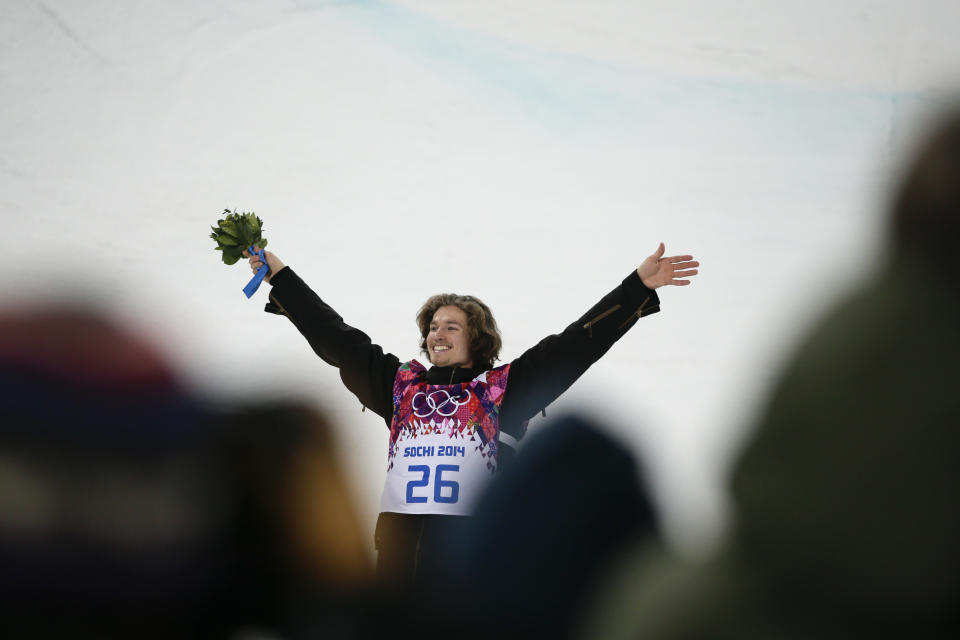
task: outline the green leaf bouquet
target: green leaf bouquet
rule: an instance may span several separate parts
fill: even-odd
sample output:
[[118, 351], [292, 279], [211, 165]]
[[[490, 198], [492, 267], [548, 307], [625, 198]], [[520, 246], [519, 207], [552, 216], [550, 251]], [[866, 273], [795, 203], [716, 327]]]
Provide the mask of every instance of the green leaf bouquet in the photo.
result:
[[243, 251], [255, 245], [261, 249], [266, 247], [267, 241], [262, 235], [263, 221], [252, 212], [238, 213], [225, 208], [224, 213], [225, 217], [217, 221], [217, 225], [211, 227], [212, 231], [210, 236], [217, 244], [215, 250], [222, 252], [222, 259], [225, 264], [232, 265], [241, 259]]

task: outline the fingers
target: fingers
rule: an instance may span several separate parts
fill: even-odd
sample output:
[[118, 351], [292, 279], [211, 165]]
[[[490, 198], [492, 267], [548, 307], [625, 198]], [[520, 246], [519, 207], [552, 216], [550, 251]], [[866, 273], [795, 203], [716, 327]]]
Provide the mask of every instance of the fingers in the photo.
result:
[[[691, 284], [691, 277], [698, 275], [700, 263], [694, 260], [692, 255], [680, 255], [665, 257], [658, 257], [655, 253], [653, 257], [658, 258], [658, 271], [659, 275], [665, 279], [667, 284], [677, 286], [686, 286]], [[664, 246], [661, 242], [658, 252], [662, 256]]]
[[[685, 269], [683, 270], [677, 270], [672, 273], [670, 284], [677, 286], [685, 286], [690, 284], [692, 282], [688, 278], [698, 275], [698, 269]], [[692, 264], [699, 264], [697, 263], [689, 263]]]
[[662, 241], [652, 256], [654, 259], [659, 260], [661, 259], [665, 251], [665, 245]]
[[251, 269], [255, 272], [261, 267], [262, 267], [264, 263], [257, 254], [251, 255], [244, 251], [244, 254], [249, 258], [249, 262]]

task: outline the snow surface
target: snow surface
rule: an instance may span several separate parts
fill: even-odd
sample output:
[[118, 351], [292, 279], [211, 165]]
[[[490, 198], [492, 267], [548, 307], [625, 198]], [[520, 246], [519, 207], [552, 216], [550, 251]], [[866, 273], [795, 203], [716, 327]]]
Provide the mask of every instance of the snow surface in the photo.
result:
[[576, 318], [665, 240], [669, 254], [693, 252], [704, 265], [692, 287], [661, 289], [662, 313], [645, 319], [552, 408], [550, 416], [582, 406], [601, 412], [613, 432], [647, 460], [672, 540], [685, 552], [702, 551], [725, 523], [724, 474], [789, 349], [819, 312], [875, 261], [882, 243], [884, 206], [889, 184], [925, 113], [958, 86], [960, 2], [942, 1], [681, 0], [670, 3], [622, 0], [319, 1], [215, 0], [193, 2], [11, 1], [0, 4], [0, 208], [4, 224], [6, 276], [0, 284], [0, 304], [59, 295], [76, 288], [164, 342], [190, 381], [215, 398], [292, 395], [325, 407], [340, 426], [339, 440], [365, 522], [372, 531], [385, 467], [386, 429], [341, 386], [337, 372], [315, 357], [292, 325], [262, 312], [264, 288], [249, 302], [240, 294], [250, 272], [221, 264], [207, 233], [224, 207], [258, 212], [271, 248], [353, 324], [402, 358], [417, 356], [414, 313], [423, 299], [440, 290], [473, 293], [491, 305], [505, 334], [505, 361]]

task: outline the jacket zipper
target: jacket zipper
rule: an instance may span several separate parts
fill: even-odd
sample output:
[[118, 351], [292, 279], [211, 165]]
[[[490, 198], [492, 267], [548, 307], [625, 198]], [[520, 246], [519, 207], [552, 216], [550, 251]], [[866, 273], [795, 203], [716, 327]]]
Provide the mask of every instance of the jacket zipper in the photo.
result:
[[627, 324], [636, 318], [641, 318], [642, 312], [650, 298], [648, 297], [633, 314], [626, 319], [617, 329], [623, 328]]
[[588, 330], [589, 336], [592, 339], [592, 326], [596, 323], [618, 310], [622, 306], [618, 304], [589, 321], [583, 327]]

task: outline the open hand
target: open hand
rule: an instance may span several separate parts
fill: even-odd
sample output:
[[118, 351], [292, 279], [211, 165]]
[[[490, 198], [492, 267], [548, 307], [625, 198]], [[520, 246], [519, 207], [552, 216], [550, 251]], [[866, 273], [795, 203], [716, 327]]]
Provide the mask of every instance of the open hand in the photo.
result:
[[697, 275], [699, 262], [693, 261], [693, 255], [687, 255], [664, 257], [665, 247], [664, 243], [660, 243], [659, 247], [652, 255], [645, 259], [637, 269], [637, 272], [645, 286], [650, 289], [654, 289], [668, 285], [685, 286], [690, 284], [690, 277]]

